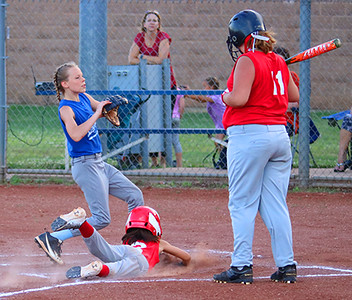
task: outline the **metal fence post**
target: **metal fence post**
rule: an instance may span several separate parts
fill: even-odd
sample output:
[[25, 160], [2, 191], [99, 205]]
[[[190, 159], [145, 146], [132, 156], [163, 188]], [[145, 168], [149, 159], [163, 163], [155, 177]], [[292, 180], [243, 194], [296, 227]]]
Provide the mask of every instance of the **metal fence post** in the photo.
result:
[[9, 4], [6, 4], [6, 0], [1, 0], [0, 9], [0, 58], [1, 56], [0, 65], [0, 169], [0, 182], [4, 182], [6, 178], [6, 142], [7, 130], [6, 126], [7, 122], [7, 111], [6, 88], [6, 34], [6, 7]]
[[106, 90], [108, 81], [107, 70], [107, 0], [97, 1], [81, 0], [80, 4], [79, 19], [79, 63], [87, 83], [87, 89], [92, 90]]
[[[171, 97], [173, 96], [167, 95], [163, 95], [163, 100], [164, 122], [164, 127], [167, 128], [171, 128], [172, 126], [172, 112]], [[170, 80], [170, 60], [168, 59], [164, 59], [162, 63], [163, 73], [163, 89], [167, 90], [168, 88], [169, 90], [171, 85]], [[172, 166], [172, 135], [168, 134], [164, 134], [164, 144], [166, 155], [166, 160], [167, 166]]]
[[[298, 139], [299, 143], [299, 179], [301, 187], [308, 187], [309, 183], [309, 148], [310, 118], [310, 97], [311, 93], [310, 70], [310, 59], [300, 63], [300, 104], [299, 135]], [[311, 40], [311, 0], [300, 0], [300, 52], [310, 48]]]
[[[106, 90], [108, 86], [107, 57], [107, 0], [97, 1], [81, 0], [79, 7], [79, 65], [86, 80], [87, 90]], [[101, 141], [104, 154], [107, 148], [107, 136], [102, 134]], [[100, 119], [95, 123], [100, 127], [107, 127], [108, 122], [104, 119]], [[101, 100], [104, 96], [94, 96], [96, 100]]]
[[[140, 86], [142, 89], [146, 89], [147, 87], [146, 69], [147, 65], [147, 60], [143, 59], [141, 59], [139, 64]], [[148, 168], [149, 160], [149, 153], [148, 149], [149, 145], [148, 139], [142, 143], [141, 147], [142, 161], [142, 168]], [[147, 103], [146, 103], [142, 105], [141, 110], [140, 127], [143, 128], [147, 128], [148, 126], [148, 118], [147, 107]]]

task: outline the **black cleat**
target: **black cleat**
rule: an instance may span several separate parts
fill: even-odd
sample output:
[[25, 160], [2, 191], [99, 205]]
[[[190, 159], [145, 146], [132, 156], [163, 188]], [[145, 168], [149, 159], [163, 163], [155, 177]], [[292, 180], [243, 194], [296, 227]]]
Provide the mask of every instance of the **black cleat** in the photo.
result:
[[296, 269], [296, 265], [294, 264], [292, 265], [288, 265], [284, 267], [279, 267], [277, 271], [271, 275], [271, 280], [277, 282], [291, 283], [295, 283], [296, 281], [297, 272]]
[[38, 245], [47, 255], [52, 261], [59, 264], [63, 264], [63, 262], [60, 256], [61, 256], [61, 247], [63, 242], [55, 237], [51, 236], [49, 232], [45, 232], [45, 233], [35, 237], [35, 241]]
[[64, 215], [61, 215], [52, 222], [51, 227], [53, 231], [58, 231], [66, 229], [78, 229], [82, 224], [85, 220], [86, 216], [86, 213], [84, 209], [80, 207], [78, 207], [69, 213]]
[[253, 273], [252, 266], [245, 266], [240, 270], [236, 267], [231, 266], [228, 270], [223, 272], [219, 274], [214, 274], [213, 278], [215, 282], [224, 283], [234, 283], [251, 284], [253, 281]]
[[99, 261], [95, 261], [83, 267], [79, 266], [75, 266], [70, 268], [66, 273], [66, 277], [69, 279], [76, 278], [88, 278], [94, 276], [98, 276], [98, 275], [101, 271], [103, 267], [103, 263]]

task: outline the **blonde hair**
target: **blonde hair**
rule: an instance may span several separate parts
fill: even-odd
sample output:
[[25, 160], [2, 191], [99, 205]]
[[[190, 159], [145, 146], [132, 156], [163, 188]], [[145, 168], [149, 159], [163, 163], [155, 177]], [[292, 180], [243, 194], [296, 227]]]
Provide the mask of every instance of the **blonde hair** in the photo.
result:
[[[258, 35], [262, 36], [267, 37], [270, 39], [267, 41], [256, 39], [255, 42], [255, 48], [259, 50], [260, 50], [266, 54], [271, 51], [273, 51], [274, 45], [275, 43], [276, 45], [276, 40], [274, 37], [275, 33], [271, 31], [260, 31], [259, 30]], [[251, 49], [252, 48], [253, 40], [254, 39], [251, 35], [250, 38], [248, 41], [247, 45], [248, 49]]]
[[144, 22], [145, 24], [148, 15], [152, 14], [156, 15], [158, 19], [159, 25], [158, 31], [162, 30], [161, 29], [161, 18], [159, 12], [155, 10], [150, 10], [146, 11], [144, 16], [143, 17], [141, 25], [141, 31], [146, 32], [146, 28], [144, 26]]
[[55, 85], [56, 91], [56, 95], [59, 102], [61, 101], [60, 93], [62, 93], [63, 94], [65, 90], [64, 89], [61, 84], [62, 82], [67, 80], [69, 75], [68, 72], [69, 69], [73, 67], [78, 67], [76, 63], [72, 61], [73, 62], [68, 62], [63, 64], [57, 68], [53, 76], [53, 81]]

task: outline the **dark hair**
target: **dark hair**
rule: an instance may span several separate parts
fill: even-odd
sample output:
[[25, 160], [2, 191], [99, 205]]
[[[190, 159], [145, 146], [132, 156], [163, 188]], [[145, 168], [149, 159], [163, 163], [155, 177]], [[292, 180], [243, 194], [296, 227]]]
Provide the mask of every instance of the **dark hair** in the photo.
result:
[[129, 228], [126, 233], [122, 238], [122, 239], [123, 244], [127, 244], [130, 245], [137, 241], [152, 242], [159, 242], [160, 238], [161, 237], [155, 236], [149, 230], [142, 228]]
[[214, 90], [218, 90], [220, 86], [219, 83], [218, 79], [215, 77], [209, 77], [205, 79], [205, 80], [210, 87]]
[[285, 60], [289, 58], [290, 56], [289, 52], [286, 48], [282, 47], [274, 47], [273, 52], [284, 57]]
[[146, 30], [144, 26], [144, 24], [146, 21], [148, 15], [152, 14], [156, 15], [158, 19], [159, 25], [158, 31], [162, 30], [161, 29], [161, 18], [159, 12], [155, 10], [149, 10], [147, 11], [146, 11], [144, 16], [143, 17], [141, 26], [141, 30], [145, 32], [146, 32]]
[[61, 84], [63, 82], [61, 81], [66, 81], [68, 78], [68, 70], [73, 67], [78, 67], [76, 63], [74, 62], [67, 62], [58, 67], [55, 72], [53, 76], [53, 81], [55, 85], [56, 91], [56, 95], [59, 102], [61, 101], [60, 93], [64, 93], [65, 90], [64, 89]]

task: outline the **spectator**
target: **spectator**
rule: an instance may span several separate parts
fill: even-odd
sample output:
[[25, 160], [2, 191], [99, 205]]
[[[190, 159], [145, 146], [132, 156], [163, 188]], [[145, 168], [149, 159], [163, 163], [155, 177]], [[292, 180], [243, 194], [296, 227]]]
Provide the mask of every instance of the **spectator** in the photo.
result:
[[[170, 59], [170, 46], [172, 40], [169, 35], [161, 30], [161, 18], [159, 13], [155, 10], [148, 10], [143, 17], [141, 27], [141, 31], [135, 37], [129, 52], [128, 60], [130, 64], [139, 64], [141, 59], [146, 59], [148, 64], [161, 64], [164, 59]], [[172, 66], [170, 61], [170, 75], [171, 89], [176, 89], [177, 85]], [[157, 153], [150, 153], [152, 160], [152, 167], [157, 167], [158, 165], [157, 159], [159, 154]], [[162, 151], [160, 161], [161, 165], [165, 167], [165, 159], [166, 153]], [[176, 97], [171, 95], [172, 107], [172, 112], [176, 101]]]
[[352, 166], [352, 161], [350, 160], [346, 160], [347, 158], [347, 150], [352, 138], [352, 108], [351, 106], [350, 114], [347, 114], [343, 119], [342, 126], [341, 124], [340, 137], [339, 148], [338, 159], [337, 163], [334, 169], [334, 172], [344, 172], [347, 168], [351, 168]]
[[[216, 129], [224, 129], [222, 122], [223, 115], [225, 111], [226, 106], [221, 99], [221, 94], [217, 95], [209, 95], [205, 96], [201, 95], [186, 95], [185, 97], [195, 100], [200, 102], [207, 103], [207, 110], [209, 115], [213, 121]], [[207, 77], [202, 83], [205, 90], [219, 90], [220, 85], [218, 79], [215, 77]], [[216, 138], [220, 140], [224, 140], [225, 134], [220, 133], [215, 135]], [[218, 145], [221, 149], [221, 145], [215, 144]], [[186, 89], [189, 89], [188, 85]]]
[[[176, 129], [180, 128], [180, 121], [182, 118], [184, 112], [185, 104], [185, 100], [183, 95], [178, 95], [177, 94], [175, 103], [172, 114], [172, 129]], [[176, 167], [182, 167], [182, 147], [179, 138], [179, 134], [173, 134], [172, 137], [172, 143], [174, 148], [176, 160]], [[180, 90], [180, 88], [177, 89]]]

